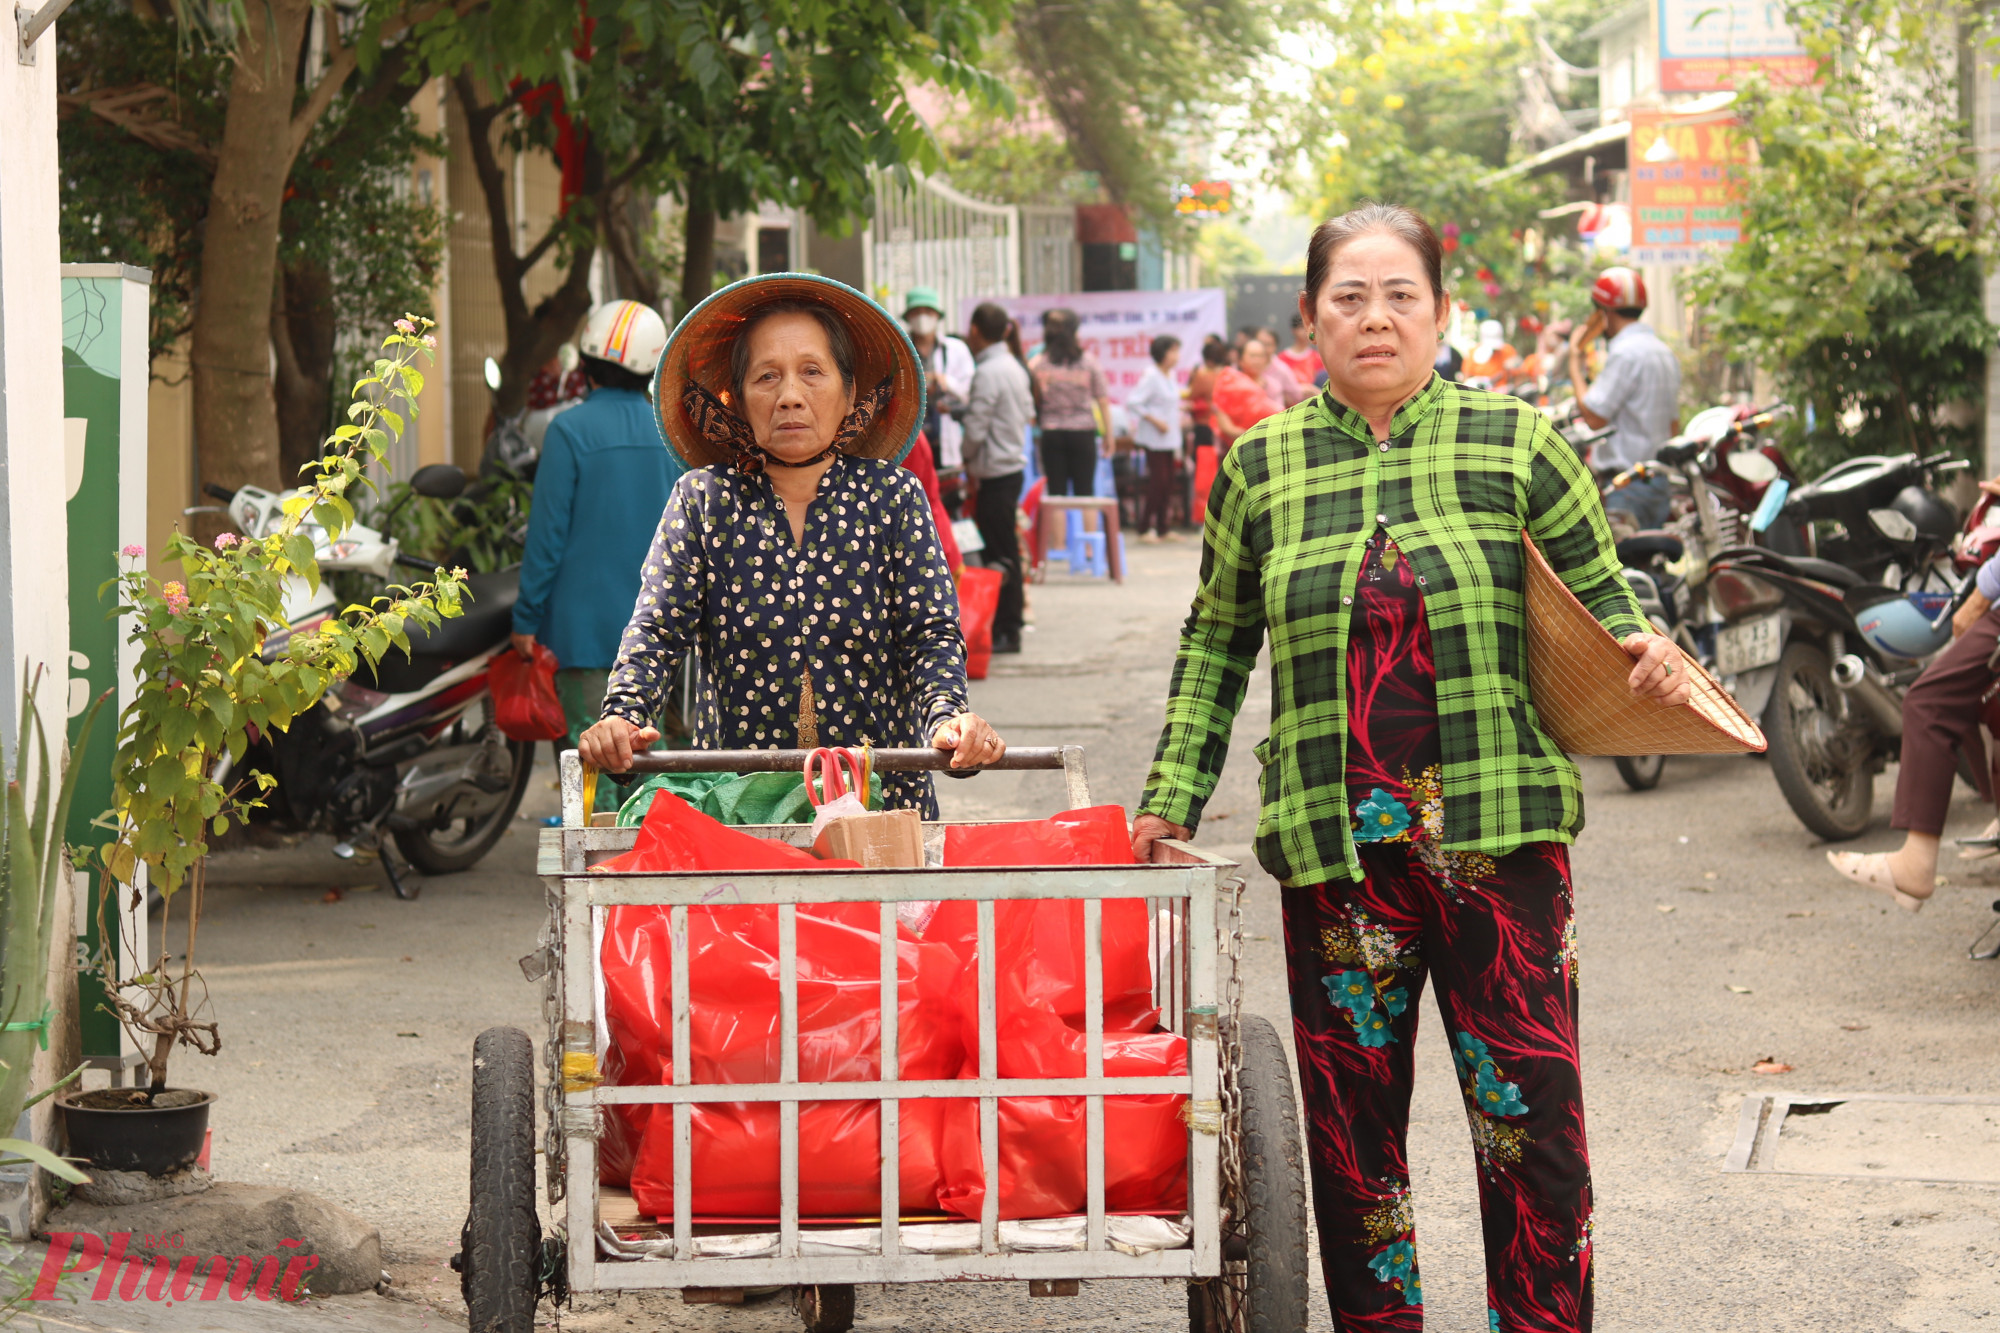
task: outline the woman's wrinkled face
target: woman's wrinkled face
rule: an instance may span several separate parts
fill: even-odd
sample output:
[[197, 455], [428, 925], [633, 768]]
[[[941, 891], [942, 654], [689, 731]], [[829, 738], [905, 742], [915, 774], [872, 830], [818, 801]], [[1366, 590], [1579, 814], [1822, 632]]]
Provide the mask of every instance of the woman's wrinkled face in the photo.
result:
[[790, 313], [773, 316], [756, 325], [751, 332], [748, 365], [742, 389], [742, 409], [758, 445], [777, 458], [798, 462], [825, 450], [852, 406], [852, 395], [844, 382], [822, 325], [808, 314]]
[[1450, 309], [1433, 292], [1420, 254], [1413, 246], [1391, 233], [1370, 233], [1349, 242], [1335, 253], [1319, 292], [1301, 296], [1301, 312], [1313, 329], [1334, 397], [1357, 408], [1398, 403], [1414, 394], [1428, 380]]

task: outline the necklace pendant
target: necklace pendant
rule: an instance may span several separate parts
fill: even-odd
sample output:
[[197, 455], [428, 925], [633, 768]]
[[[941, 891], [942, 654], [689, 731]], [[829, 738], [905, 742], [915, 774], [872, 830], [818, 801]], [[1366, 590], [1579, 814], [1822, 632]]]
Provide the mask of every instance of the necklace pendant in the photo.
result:
[[797, 720], [798, 746], [802, 749], [809, 750], [819, 748], [818, 719], [811, 675], [809, 669], [803, 674]]

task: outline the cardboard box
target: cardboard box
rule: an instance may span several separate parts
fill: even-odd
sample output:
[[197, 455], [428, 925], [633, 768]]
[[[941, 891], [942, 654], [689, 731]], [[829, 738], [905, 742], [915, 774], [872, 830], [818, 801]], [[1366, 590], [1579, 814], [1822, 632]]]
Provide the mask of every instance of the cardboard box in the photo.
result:
[[828, 825], [814, 844], [814, 852], [824, 859], [853, 860], [865, 868], [920, 868], [925, 864], [921, 815], [915, 810], [904, 809], [869, 813], [836, 820]]

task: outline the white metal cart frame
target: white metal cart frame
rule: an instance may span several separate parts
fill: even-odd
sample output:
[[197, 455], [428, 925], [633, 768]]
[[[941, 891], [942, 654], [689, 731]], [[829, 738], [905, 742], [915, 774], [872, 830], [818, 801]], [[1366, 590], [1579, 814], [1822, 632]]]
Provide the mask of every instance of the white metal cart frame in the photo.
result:
[[[1041, 1291], [1071, 1290], [1079, 1280], [1118, 1278], [1210, 1280], [1231, 1271], [1240, 1290], [1259, 1256], [1245, 1253], [1242, 1217], [1232, 1238], [1225, 1196], [1241, 1196], [1234, 1078], [1233, 965], [1238, 935], [1236, 863], [1178, 842], [1161, 842], [1151, 865], [606, 875], [590, 867], [633, 847], [638, 829], [586, 825], [583, 776], [574, 750], [562, 755], [563, 827], [544, 831], [539, 866], [552, 914], [542, 951], [523, 960], [524, 970], [547, 985], [545, 1192], [561, 1208], [562, 1236], [537, 1245], [542, 1276], [530, 1283], [527, 1310], [539, 1291], [796, 1287], [809, 1292], [869, 1284], [1028, 1279]], [[669, 917], [673, 1049], [689, 1050], [688, 910], [718, 904], [774, 906], [778, 917], [781, 1070], [778, 1081], [758, 1084], [695, 1084], [690, 1060], [676, 1059], [670, 1086], [604, 1086], [597, 1063], [595, 913], [616, 906], [666, 907]], [[1085, 1072], [1076, 1078], [1000, 1078], [997, 1073], [995, 903], [1042, 899], [1081, 900], [1084, 926]], [[808, 1082], [800, 1080], [796, 916], [800, 905], [876, 903], [881, 921], [881, 1071], [877, 1081]], [[898, 903], [972, 901], [977, 924], [978, 1077], [950, 1080], [896, 1078], [899, 1010]], [[692, 1208], [692, 1108], [701, 1102], [775, 1103], [780, 1123], [780, 1208], [775, 1253], [740, 1258], [701, 1253]], [[998, 1099], [1071, 1096], [1085, 1100], [1087, 1189], [1081, 1249], [1010, 1249], [1000, 1221]], [[1105, 1194], [1105, 1097], [1183, 1095], [1189, 1128], [1187, 1244], [1133, 1251], [1109, 1244]], [[986, 1191], [975, 1244], [916, 1247], [904, 1243], [899, 1190], [901, 1102], [927, 1098], [977, 1101]], [[881, 1107], [879, 1240], [838, 1254], [808, 1244], [818, 1223], [799, 1214], [800, 1102], [873, 1101]], [[673, 1214], [664, 1258], [608, 1255], [599, 1238], [598, 1142], [605, 1107], [636, 1105], [673, 1107]], [[1173, 1076], [1108, 1078], [1104, 1072], [1102, 906], [1106, 898], [1148, 901], [1156, 998], [1165, 1026], [1187, 1038], [1187, 1073]], [[500, 1268], [499, 1251], [522, 1248], [481, 1218], [481, 1064], [474, 1060], [474, 1194], [462, 1273], [477, 1325], [474, 1267]], [[804, 751], [679, 752], [639, 755], [636, 771], [797, 771]], [[1090, 804], [1081, 747], [1010, 750], [998, 768], [1063, 770], [1071, 809]], [[1286, 1205], [1296, 1198], [1296, 1240], [1303, 1245], [1303, 1188], [1293, 1119], [1289, 1147], [1272, 1154]], [[875, 751], [875, 771], [937, 770], [950, 756], [932, 749]], [[747, 826], [739, 831], [804, 845], [804, 826]], [[1279, 1121], [1293, 1116], [1281, 1049], [1275, 1048], [1284, 1105]], [[518, 1030], [493, 1029], [480, 1040], [511, 1034], [526, 1061], [528, 1047]], [[1240, 1297], [1227, 1326], [1247, 1328]], [[1270, 1232], [1293, 1230], [1290, 1217], [1273, 1219]], [[1295, 1283], [1303, 1300], [1303, 1250]]]

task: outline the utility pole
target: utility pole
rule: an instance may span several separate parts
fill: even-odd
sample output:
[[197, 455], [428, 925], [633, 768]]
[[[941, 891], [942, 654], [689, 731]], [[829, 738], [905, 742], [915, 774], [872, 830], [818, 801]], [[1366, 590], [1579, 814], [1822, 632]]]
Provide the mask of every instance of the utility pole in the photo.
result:
[[[1981, 197], [1987, 196], [1994, 187], [1996, 173], [2000, 173], [2000, 64], [1996, 64], [1996, 55], [1982, 39], [1997, 7], [1990, 3], [1981, 7], [1981, 22], [1967, 35], [1963, 47], [1970, 85], [1969, 110]], [[2000, 476], [2000, 347], [1988, 348], [1983, 414], [1984, 477]], [[1982, 282], [1983, 311], [1988, 320], [2000, 324], [2000, 262], [1988, 261]], [[1981, 224], [1990, 227], [2000, 223], [2000, 219], [1988, 216]]]

